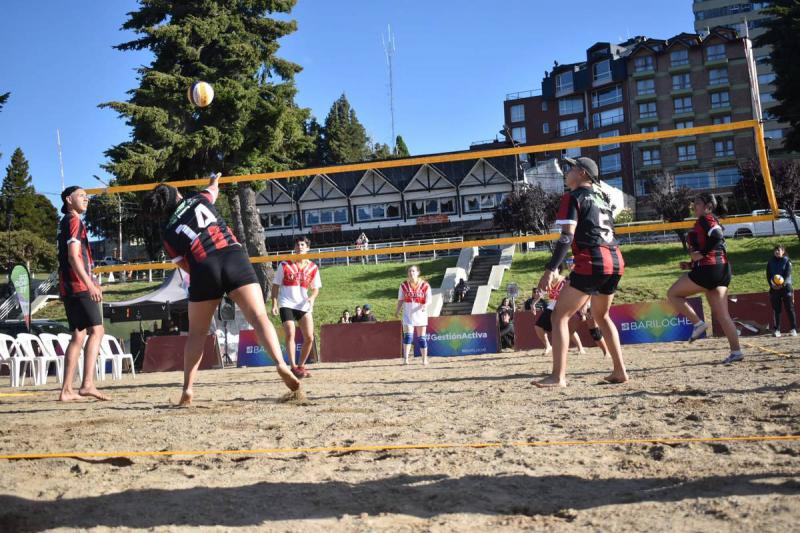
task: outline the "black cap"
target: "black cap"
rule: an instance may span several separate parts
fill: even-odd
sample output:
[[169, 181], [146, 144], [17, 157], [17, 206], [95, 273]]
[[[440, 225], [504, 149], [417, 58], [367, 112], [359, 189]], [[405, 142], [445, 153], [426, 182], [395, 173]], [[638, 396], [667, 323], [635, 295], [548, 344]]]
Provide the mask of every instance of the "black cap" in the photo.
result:
[[562, 160], [565, 162], [582, 169], [587, 172], [592, 181], [597, 181], [599, 177], [599, 172], [597, 164], [591, 158], [585, 157], [579, 157], [577, 158], [563, 158]]
[[62, 204], [61, 213], [66, 214], [70, 211], [66, 203], [66, 198], [70, 196], [75, 191], [81, 189], [81, 187], [74, 185], [65, 188], [61, 193], [61, 197], [63, 205]]

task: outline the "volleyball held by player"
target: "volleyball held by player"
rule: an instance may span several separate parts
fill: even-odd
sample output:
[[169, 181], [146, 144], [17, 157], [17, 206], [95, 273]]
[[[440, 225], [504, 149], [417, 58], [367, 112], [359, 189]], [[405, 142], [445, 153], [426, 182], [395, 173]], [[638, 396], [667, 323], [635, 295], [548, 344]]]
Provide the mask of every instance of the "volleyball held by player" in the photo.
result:
[[702, 336], [709, 327], [688, 303], [687, 298], [696, 294], [705, 294], [713, 315], [720, 325], [728, 340], [731, 351], [723, 363], [730, 364], [743, 359], [735, 324], [731, 318], [728, 307], [728, 287], [732, 278], [731, 266], [728, 260], [723, 230], [715, 214], [719, 206], [717, 198], [711, 193], [701, 193], [695, 197], [693, 204], [694, 213], [697, 219], [693, 228], [687, 235], [687, 242], [690, 254], [690, 261], [681, 263], [680, 268], [690, 271], [681, 276], [668, 291], [668, 299], [676, 311], [687, 317], [694, 325], [689, 341], [693, 342]]
[[428, 365], [428, 350], [426, 333], [428, 322], [427, 304], [432, 300], [432, 290], [427, 281], [423, 280], [418, 266], [412, 265], [407, 270], [407, 279], [400, 285], [395, 316], [399, 316], [402, 309], [403, 355], [403, 364], [408, 365], [413, 351], [415, 334], [423, 365]]
[[599, 179], [598, 167], [592, 159], [585, 157], [575, 159], [565, 158], [561, 163], [569, 191], [562, 196], [556, 222], [561, 228], [561, 234], [538, 286], [541, 291], [548, 291], [553, 287], [558, 269], [571, 249], [575, 264], [574, 269], [569, 277], [569, 284], [563, 288], [551, 316], [553, 360], [551, 375], [533, 384], [543, 388], [566, 386], [566, 366], [569, 341], [569, 319], [585, 306], [587, 300], [591, 302], [592, 314], [607, 343], [613, 364], [613, 372], [604, 378], [605, 382], [617, 384], [627, 382], [629, 378], [625, 367], [617, 329], [608, 314], [619, 282], [624, 271], [624, 261], [614, 234], [613, 211], [608, 198], [596, 185]]
[[225, 293], [239, 306], [248, 322], [254, 329], [260, 343], [275, 363], [279, 375], [291, 392], [300, 389], [300, 383], [283, 360], [276, 332], [269, 320], [265, 309], [263, 295], [254, 270], [245, 251], [214, 206], [219, 194], [218, 179], [220, 174], [212, 175], [206, 190], [185, 199], [175, 187], [163, 183], [147, 194], [143, 200], [143, 209], [161, 221], [164, 250], [175, 263], [190, 274], [188, 314], [189, 318], [189, 332], [184, 351], [184, 382], [180, 405], [190, 405], [193, 399], [193, 386], [201, 360], [205, 341], [213, 315]]

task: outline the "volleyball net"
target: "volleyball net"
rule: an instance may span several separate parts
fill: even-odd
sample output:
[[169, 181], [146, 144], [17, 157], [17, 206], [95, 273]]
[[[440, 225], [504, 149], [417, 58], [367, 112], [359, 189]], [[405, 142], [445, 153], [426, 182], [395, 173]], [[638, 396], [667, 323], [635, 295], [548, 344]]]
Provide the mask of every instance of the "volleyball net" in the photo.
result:
[[[247, 182], [300, 179], [321, 175], [353, 180], [353, 176], [372, 171], [386, 175], [396, 174], [402, 169], [416, 169], [428, 166], [434, 169], [461, 164], [461, 172], [473, 162], [481, 160], [491, 163], [493, 159], [514, 156], [517, 166], [512, 172], [518, 171], [518, 159], [540, 154], [556, 159], [577, 149], [598, 148], [600, 155], [601, 180], [606, 176], [602, 154], [608, 147], [627, 146], [626, 150], [617, 151], [618, 157], [637, 158], [639, 175], [635, 178], [636, 196], [648, 194], [647, 187], [666, 174], [661, 162], [662, 151], [670, 150], [675, 175], [681, 173], [689, 179], [675, 184], [696, 188], [724, 188], [734, 185], [739, 178], [737, 146], [749, 148], [763, 178], [764, 196], [768, 208], [758, 213], [722, 219], [722, 223], [741, 224], [777, 220], [779, 212], [769, 167], [763, 127], [756, 119], [703, 126], [540, 144], [481, 150], [311, 168], [296, 169], [238, 176], [222, 176], [219, 181], [220, 185]], [[550, 241], [558, 237], [555, 233], [536, 235], [467, 239], [457, 242], [442, 242], [404, 246], [384, 247], [379, 250], [361, 249], [310, 252], [305, 257], [312, 259], [328, 259], [393, 254], [432, 252], [472, 247], [496, 246]], [[614, 228], [617, 235], [662, 232], [692, 227], [693, 221], [667, 222], [657, 221], [636, 223]], [[174, 268], [174, 264], [150, 262], [96, 267], [97, 272], [108, 272], [167, 269]], [[146, 183], [87, 189], [87, 194], [110, 194], [148, 191], [160, 183]], [[463, 202], [465, 208], [474, 200], [480, 213], [482, 198], [492, 195], [476, 194], [473, 200], [459, 195], [447, 204], [441, 202], [432, 208], [433, 213], [462, 212], [456, 201]], [[437, 199], [418, 194], [416, 200], [406, 200], [408, 210], [415, 217], [437, 220], [437, 216], [428, 216], [427, 203]], [[335, 224], [338, 214], [311, 210], [305, 226], [312, 226], [315, 222], [325, 224], [328, 215]], [[252, 263], [275, 262], [293, 258], [289, 253], [250, 257]], [[166, 182], [175, 187], [204, 187], [208, 182], [207, 178]], [[354, 231], [359, 231], [358, 223], [362, 214], [369, 220], [370, 213], [353, 204]], [[728, 164], [728, 173], [717, 172], [699, 164], [709, 157], [716, 166]], [[619, 163], [616, 157], [611, 157], [610, 168]], [[398, 221], [396, 217], [380, 225], [388, 225]], [[740, 213], [751, 212], [738, 207]], [[381, 209], [394, 209], [384, 204]]]

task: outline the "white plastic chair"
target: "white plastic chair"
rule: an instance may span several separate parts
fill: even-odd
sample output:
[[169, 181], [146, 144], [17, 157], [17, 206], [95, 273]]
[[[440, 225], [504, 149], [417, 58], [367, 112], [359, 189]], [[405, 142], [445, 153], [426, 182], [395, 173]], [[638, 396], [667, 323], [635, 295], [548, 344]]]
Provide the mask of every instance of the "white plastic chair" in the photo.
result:
[[66, 346], [62, 345], [58, 336], [51, 333], [40, 333], [39, 338], [46, 351], [49, 355], [57, 358], [58, 375], [60, 376], [60, 381], [63, 383], [64, 370], [65, 366], [65, 362]]
[[[16, 338], [17, 345], [25, 356], [32, 357], [34, 362], [35, 372], [35, 384], [38, 385], [46, 384], [48, 372], [51, 365], [55, 364], [58, 372], [58, 358], [50, 354], [36, 335], [25, 333], [19, 333]], [[63, 381], [63, 375], [58, 375], [59, 382]]]
[[[68, 346], [72, 339], [72, 335], [67, 333], [59, 333], [57, 336], [63, 349], [65, 355]], [[78, 355], [78, 375], [79, 381], [82, 381], [83, 377], [84, 358], [82, 348], [81, 351]]]
[[122, 374], [123, 362], [128, 360], [130, 363], [132, 377], [135, 379], [134, 359], [131, 353], [125, 353], [118, 340], [114, 336], [106, 334], [101, 341], [100, 352], [103, 357], [109, 357], [112, 361], [112, 377], [115, 379], [122, 379]]
[[26, 372], [29, 369], [31, 382], [35, 384], [34, 367], [34, 359], [21, 353], [14, 338], [5, 334], [0, 334], [0, 368], [8, 365], [10, 373], [10, 383], [11, 387], [18, 388], [23, 386]]

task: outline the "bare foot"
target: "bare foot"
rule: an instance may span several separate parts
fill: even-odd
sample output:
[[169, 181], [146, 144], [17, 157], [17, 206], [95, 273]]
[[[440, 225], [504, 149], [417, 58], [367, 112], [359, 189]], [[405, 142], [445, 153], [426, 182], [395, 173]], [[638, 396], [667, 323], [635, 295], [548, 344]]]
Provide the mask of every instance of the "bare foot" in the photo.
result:
[[403, 365], [409, 365], [409, 358], [407, 357], [403, 357]]
[[537, 381], [535, 380], [530, 383], [539, 388], [559, 388], [567, 386], [566, 380], [561, 380], [551, 375], [541, 380]]
[[76, 401], [84, 399], [81, 395], [73, 391], [65, 392], [63, 390], [59, 396], [58, 401], [63, 402]]
[[613, 373], [605, 377], [604, 377], [602, 381], [609, 384], [621, 384], [625, 383], [629, 381], [629, 377], [626, 372], [620, 375]]
[[83, 397], [92, 397], [98, 400], [107, 401], [111, 399], [99, 391], [94, 387], [90, 388], [83, 388], [79, 389], [79, 395]]
[[188, 406], [192, 404], [193, 394], [192, 389], [185, 389], [182, 393], [180, 401], [178, 403], [179, 406]]
[[579, 355], [586, 355], [588, 353], [586, 349], [580, 349], [578, 352]]
[[297, 391], [300, 387], [300, 382], [298, 379], [287, 366], [283, 365], [277, 366], [277, 371], [286, 386], [292, 391]]
[[543, 355], [546, 356], [548, 356], [552, 354], [552, 347], [548, 346], [545, 350]]
[[425, 367], [426, 366], [429, 364], [429, 361], [427, 357], [423, 357], [422, 363]]

